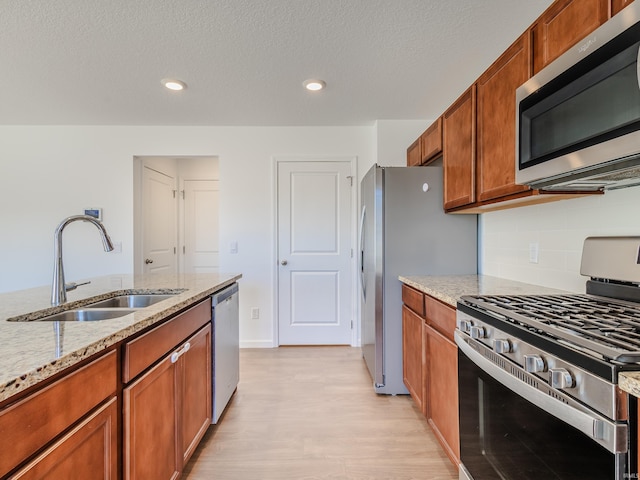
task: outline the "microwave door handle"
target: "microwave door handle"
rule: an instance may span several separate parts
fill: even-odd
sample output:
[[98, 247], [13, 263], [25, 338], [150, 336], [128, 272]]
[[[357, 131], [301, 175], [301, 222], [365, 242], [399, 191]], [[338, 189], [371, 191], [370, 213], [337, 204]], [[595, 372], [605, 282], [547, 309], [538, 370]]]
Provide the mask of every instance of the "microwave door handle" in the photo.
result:
[[557, 399], [520, 380], [496, 365], [486, 358], [467, 343], [465, 335], [456, 330], [454, 334], [456, 345], [472, 362], [497, 381], [515, 393], [553, 416], [570, 425], [594, 440], [612, 453], [624, 453], [628, 450], [627, 443], [628, 431], [626, 425], [614, 423], [607, 419], [594, 413], [580, 410]]

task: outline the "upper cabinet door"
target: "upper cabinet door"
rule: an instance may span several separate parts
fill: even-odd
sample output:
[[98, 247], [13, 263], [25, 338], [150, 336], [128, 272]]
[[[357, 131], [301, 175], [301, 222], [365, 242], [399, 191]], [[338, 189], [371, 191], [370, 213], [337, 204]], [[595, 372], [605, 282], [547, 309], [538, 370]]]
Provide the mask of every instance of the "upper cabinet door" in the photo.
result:
[[634, 1], [635, 0], [611, 0], [611, 14], [612, 16], [618, 13], [623, 9]]
[[419, 166], [421, 163], [421, 147], [420, 140], [419, 138], [411, 144], [407, 149], [407, 166]]
[[538, 72], [551, 62], [605, 22], [609, 16], [609, 0], [558, 0], [552, 4], [550, 8], [543, 13], [533, 27], [533, 47], [534, 54], [533, 58], [534, 74]]
[[515, 121], [516, 115], [515, 90], [530, 77], [531, 61], [530, 37], [527, 31], [477, 80], [477, 191], [478, 201], [483, 201], [529, 190], [529, 187], [515, 184]]
[[444, 177], [444, 209], [447, 210], [475, 203], [475, 151], [476, 107], [476, 90], [474, 84], [443, 114], [443, 155]]
[[442, 151], [442, 117], [439, 117], [432, 125], [427, 128], [423, 134], [419, 137], [421, 148], [421, 163], [425, 165], [436, 159]]

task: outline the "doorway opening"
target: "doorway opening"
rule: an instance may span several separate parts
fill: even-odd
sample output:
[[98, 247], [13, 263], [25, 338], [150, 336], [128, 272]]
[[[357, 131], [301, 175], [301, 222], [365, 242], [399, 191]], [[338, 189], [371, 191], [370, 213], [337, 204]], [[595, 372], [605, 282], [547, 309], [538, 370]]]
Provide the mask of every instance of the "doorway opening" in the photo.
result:
[[183, 157], [157, 156], [135, 156], [134, 164], [134, 273], [204, 273], [214, 271], [219, 267], [219, 161], [216, 156]]

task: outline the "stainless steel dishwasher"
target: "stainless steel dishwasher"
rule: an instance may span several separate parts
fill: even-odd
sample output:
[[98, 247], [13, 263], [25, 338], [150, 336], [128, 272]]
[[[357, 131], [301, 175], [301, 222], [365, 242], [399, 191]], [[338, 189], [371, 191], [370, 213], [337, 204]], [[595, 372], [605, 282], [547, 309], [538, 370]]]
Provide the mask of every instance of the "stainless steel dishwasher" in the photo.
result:
[[212, 369], [213, 406], [212, 413], [212, 423], [217, 423], [225, 408], [236, 389], [239, 381], [239, 291], [237, 282], [213, 294], [212, 299], [213, 362]]

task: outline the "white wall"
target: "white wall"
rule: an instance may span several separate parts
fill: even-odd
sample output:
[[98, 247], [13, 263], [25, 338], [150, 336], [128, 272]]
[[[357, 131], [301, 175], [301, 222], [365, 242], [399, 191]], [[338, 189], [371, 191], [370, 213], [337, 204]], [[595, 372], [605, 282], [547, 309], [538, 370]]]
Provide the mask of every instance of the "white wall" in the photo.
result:
[[[53, 264], [53, 233], [58, 223], [67, 216], [80, 213], [84, 207], [102, 207], [104, 223], [114, 241], [122, 243], [122, 254], [103, 253], [97, 230], [82, 223], [70, 224], [64, 235], [66, 277], [68, 281], [112, 273], [133, 273], [133, 156], [215, 156], [219, 158], [220, 179], [222, 270], [241, 273], [241, 339], [244, 346], [270, 346], [272, 341], [273, 283], [273, 156], [290, 155], [340, 155], [355, 156], [366, 166], [375, 163], [376, 135], [374, 127], [143, 127], [109, 126], [82, 127], [68, 126], [1, 126], [0, 131], [0, 292], [50, 284]], [[260, 307], [260, 320], [250, 320], [249, 306]], [[231, 255], [225, 247], [232, 241], [238, 241], [238, 254]]]
[[[376, 163], [382, 166], [406, 166], [406, 153], [407, 147], [411, 145], [432, 122], [423, 120], [378, 120], [376, 123]], [[366, 170], [362, 172], [362, 177], [366, 172]]]
[[[480, 255], [481, 273], [576, 292], [584, 293], [586, 278], [579, 274], [582, 246], [586, 236], [619, 235], [640, 235], [640, 187], [609, 191], [602, 195], [559, 201], [543, 205], [524, 207], [480, 215]], [[529, 246], [532, 242], [539, 244], [539, 264], [529, 263]]]

